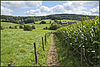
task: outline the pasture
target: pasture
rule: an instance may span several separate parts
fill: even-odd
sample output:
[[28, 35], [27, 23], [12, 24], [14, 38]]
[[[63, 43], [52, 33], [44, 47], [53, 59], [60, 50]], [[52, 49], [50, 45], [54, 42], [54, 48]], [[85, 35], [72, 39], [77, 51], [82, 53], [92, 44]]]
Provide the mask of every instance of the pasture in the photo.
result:
[[[1, 26], [5, 27], [7, 29], [1, 30], [1, 66], [8, 66], [8, 63], [12, 62], [16, 64], [13, 65], [18, 66], [41, 66], [39, 65], [43, 66], [47, 65], [45, 64], [47, 56], [48, 50], [49, 50], [50, 40], [50, 36], [47, 37], [47, 45], [45, 47], [45, 51], [43, 51], [42, 46], [42, 37], [44, 37], [46, 33], [51, 32], [51, 30], [42, 30], [42, 28], [46, 27], [44, 26], [49, 26], [49, 24], [45, 25], [47, 24], [40, 25], [36, 24], [35, 23], [36, 29], [34, 29], [31, 31], [23, 31], [23, 29], [8, 29], [9, 25], [10, 26], [14, 27], [15, 25], [19, 25], [18, 24], [3, 22], [1, 22]], [[37, 56], [38, 62], [37, 64], [35, 63], [34, 48], [34, 43], [33, 45], [34, 41], [36, 44], [37, 52]]]

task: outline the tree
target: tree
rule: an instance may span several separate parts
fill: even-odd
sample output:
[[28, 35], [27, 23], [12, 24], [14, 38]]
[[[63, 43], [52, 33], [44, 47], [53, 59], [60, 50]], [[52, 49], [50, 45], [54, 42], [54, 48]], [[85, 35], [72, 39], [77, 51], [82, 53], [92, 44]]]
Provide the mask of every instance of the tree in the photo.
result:
[[41, 21], [40, 24], [46, 24], [46, 22], [45, 21]]
[[17, 26], [15, 26], [15, 29], [17, 29]]
[[24, 31], [32, 31], [32, 27], [28, 25], [24, 25], [24, 29], [23, 27]]
[[14, 27], [10, 26], [8, 27], [11, 29]]
[[35, 27], [36, 26], [32, 25], [32, 29], [35, 29]]
[[23, 26], [21, 25], [18, 27], [21, 29], [23, 29]]
[[55, 30], [59, 28], [60, 28], [60, 26], [56, 24], [52, 24], [49, 29], [51, 30]]

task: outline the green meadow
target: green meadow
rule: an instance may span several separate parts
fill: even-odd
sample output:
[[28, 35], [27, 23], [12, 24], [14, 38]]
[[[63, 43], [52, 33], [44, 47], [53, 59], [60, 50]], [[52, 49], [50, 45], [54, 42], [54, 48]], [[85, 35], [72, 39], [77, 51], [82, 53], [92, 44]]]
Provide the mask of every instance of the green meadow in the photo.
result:
[[[8, 66], [8, 63], [12, 62], [16, 64], [13, 65], [18, 66], [45, 66], [46, 64], [46, 60], [50, 44], [50, 37], [52, 36], [47, 36], [47, 45], [45, 47], [45, 51], [43, 51], [42, 41], [42, 37], [44, 37], [46, 33], [51, 32], [51, 30], [44, 30], [42, 29], [51, 25], [49, 24], [35, 24], [33, 25], [37, 28], [35, 29], [34, 29], [31, 31], [25, 31], [22, 29], [8, 29], [10, 25], [11, 26], [14, 27], [15, 25], [19, 25], [17, 24], [5, 22], [1, 22], [1, 26], [5, 28], [6, 29], [1, 30], [1, 66]], [[37, 53], [37, 59], [38, 63], [37, 64], [35, 63], [34, 48], [34, 43], [33, 45], [34, 41], [36, 43]], [[27, 25], [31, 25], [33, 24], [29, 24]]]

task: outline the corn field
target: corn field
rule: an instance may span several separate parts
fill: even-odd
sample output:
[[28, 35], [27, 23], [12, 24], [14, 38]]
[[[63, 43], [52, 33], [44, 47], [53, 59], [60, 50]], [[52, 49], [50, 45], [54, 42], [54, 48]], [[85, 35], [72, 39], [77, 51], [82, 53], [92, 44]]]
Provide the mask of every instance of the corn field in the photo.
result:
[[89, 19], [87, 16], [83, 22], [83, 20], [79, 23], [71, 24], [73, 25], [68, 25], [67, 27], [63, 27], [59, 29], [55, 32], [55, 34], [64, 44], [61, 46], [65, 46], [67, 50], [67, 53], [65, 53], [69, 56], [70, 56], [68, 51], [73, 51], [73, 55], [77, 57], [80, 62], [80, 64], [79, 62], [80, 66], [95, 66], [99, 65], [100, 57], [100, 51], [99, 53], [100, 49], [99, 50], [100, 46], [100, 25], [99, 18], [97, 17], [94, 19]]

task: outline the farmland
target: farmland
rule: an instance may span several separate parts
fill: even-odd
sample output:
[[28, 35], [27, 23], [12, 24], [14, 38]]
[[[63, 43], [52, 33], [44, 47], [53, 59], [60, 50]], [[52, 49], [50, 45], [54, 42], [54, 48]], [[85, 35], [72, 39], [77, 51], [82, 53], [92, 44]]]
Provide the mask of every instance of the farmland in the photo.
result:
[[74, 24], [70, 25], [66, 27], [63, 27], [59, 29], [55, 32], [55, 40], [56, 42], [59, 55], [59, 60], [60, 60], [62, 65], [65, 66], [71, 67], [75, 66], [76, 67], [85, 66], [89, 67], [92, 66], [90, 67], [94, 66], [92, 67], [96, 66], [99, 67], [100, 66], [99, 63], [100, 60], [99, 59], [100, 53], [99, 52], [100, 48], [99, 50], [100, 46], [100, 37], [97, 36], [100, 36], [100, 25], [99, 20], [98, 18], [92, 19], [88, 19], [87, 17], [87, 20], [83, 21], [80, 22], [82, 23]]
[[[7, 65], [11, 62], [13, 62], [15, 66], [44, 66], [48, 65], [46, 63], [50, 64], [47, 62], [48, 54], [50, 48], [51, 42], [51, 37], [53, 40], [53, 38], [52, 34], [48, 35], [47, 36], [47, 44], [44, 46], [45, 50], [44, 52], [43, 49], [42, 37], [44, 38], [46, 33], [53, 32], [54, 36], [54, 39], [53, 41], [52, 39], [53, 45], [55, 41], [55, 45], [57, 47], [59, 58], [59, 62], [61, 66], [69, 66], [67, 67], [74, 66], [79, 67], [84, 65], [85, 64], [87, 66], [93, 66], [98, 65], [99, 67], [98, 63], [96, 63], [95, 59], [99, 59], [96, 57], [99, 57], [98, 47], [99, 47], [100, 43], [100, 38], [97, 36], [100, 36], [100, 28], [99, 19], [97, 18], [93, 19], [90, 19], [83, 21], [63, 19], [61, 20], [56, 20], [46, 19], [37, 21], [33, 23], [34, 22], [29, 23], [25, 23], [22, 21], [21, 21], [22, 23], [5, 22], [1, 22], [1, 27], [3, 28], [1, 31], [1, 66], [9, 66]], [[34, 46], [34, 42], [36, 43], [37, 53], [37, 64], [35, 61]], [[25, 31], [24, 29], [25, 26], [29, 26], [30, 27], [34, 26], [35, 28], [31, 30], [33, 31], [27, 30]], [[73, 22], [73, 21], [77, 23], [70, 24], [66, 24], [63, 26], [65, 24], [60, 24], [59, 22]], [[84, 47], [86, 56], [85, 54], [84, 56], [82, 52], [81, 52], [83, 48], [82, 48], [84, 45], [85, 49]], [[93, 54], [88, 52], [89, 51], [97, 51]], [[83, 56], [86, 58], [88, 57], [89, 59], [82, 61], [83, 60]], [[47, 22], [45, 23], [41, 23], [42, 21]], [[57, 49], [54, 47], [53, 49], [55, 50]], [[55, 54], [54, 52], [51, 57]], [[90, 61], [93, 63], [92, 65], [90, 62]], [[21, 25], [23, 28], [20, 28]], [[57, 51], [53, 51], [56, 52], [57, 54]], [[17, 28], [14, 27], [17, 26]], [[54, 28], [49, 28], [52, 27]], [[46, 28], [48, 29], [43, 29]], [[89, 62], [87, 61], [90, 60]], [[11, 25], [11, 29], [10, 27]], [[95, 45], [99, 45], [97, 46]], [[53, 52], [51, 51], [51, 53]], [[95, 57], [94, 55], [95, 53]], [[89, 57], [90, 56], [92, 57]], [[92, 61], [93, 60], [95, 61]]]

